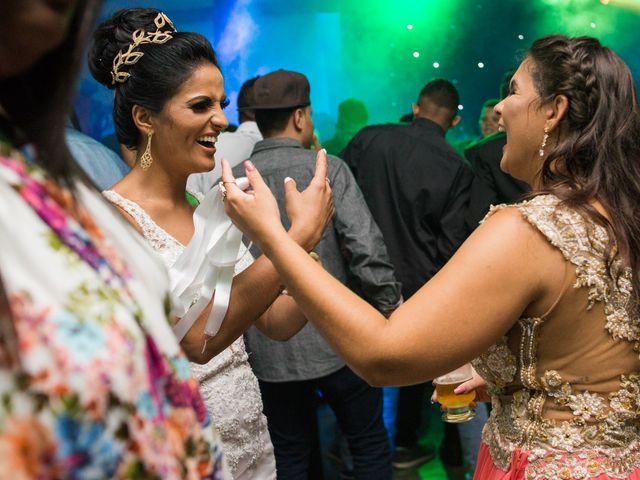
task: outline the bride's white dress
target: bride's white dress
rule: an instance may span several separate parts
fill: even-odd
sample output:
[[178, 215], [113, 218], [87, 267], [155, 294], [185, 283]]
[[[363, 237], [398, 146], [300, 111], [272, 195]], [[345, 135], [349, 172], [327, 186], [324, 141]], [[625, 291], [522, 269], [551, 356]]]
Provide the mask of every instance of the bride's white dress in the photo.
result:
[[[225, 457], [235, 480], [264, 479], [276, 479], [276, 471], [272, 445], [267, 428], [267, 421], [262, 412], [262, 403], [258, 382], [249, 365], [243, 338], [241, 336], [230, 346], [204, 365], [191, 364], [192, 372], [200, 383], [200, 388], [206, 405], [221, 436]], [[120, 207], [135, 219], [142, 230], [144, 236], [169, 268], [173, 265], [185, 247], [152, 220], [150, 216], [137, 204], [125, 198], [113, 191], [109, 190], [102, 193], [108, 200]], [[250, 255], [245, 255], [235, 267], [236, 274], [248, 267], [253, 261]]]

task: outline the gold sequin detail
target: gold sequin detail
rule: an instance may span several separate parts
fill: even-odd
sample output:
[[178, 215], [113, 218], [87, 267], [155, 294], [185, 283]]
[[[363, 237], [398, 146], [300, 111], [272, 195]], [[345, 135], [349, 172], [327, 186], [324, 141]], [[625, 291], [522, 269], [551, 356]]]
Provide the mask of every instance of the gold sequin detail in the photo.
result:
[[[555, 370], [538, 371], [538, 342], [545, 325], [542, 318], [522, 318], [510, 333], [473, 362], [474, 367], [487, 381], [492, 397], [493, 412], [482, 434], [496, 467], [508, 471], [515, 448], [528, 452], [527, 480], [590, 479], [604, 474], [616, 478], [624, 478], [640, 466], [640, 372], [621, 375], [619, 388], [612, 392], [599, 392], [584, 388], [588, 381], [581, 378], [581, 391]], [[615, 258], [608, 275], [604, 261], [608, 237], [605, 229], [586, 220], [575, 211], [561, 205], [559, 199], [550, 195], [542, 195], [516, 206], [528, 222], [542, 233], [575, 268], [577, 279], [573, 288], [586, 288], [588, 292], [588, 311], [598, 302], [604, 305], [604, 329], [613, 341], [628, 341], [631, 351], [640, 352], [640, 315], [630, 307], [632, 289], [631, 282], [631, 269], [623, 266], [619, 258]], [[547, 406], [558, 412], [566, 411], [565, 421], [546, 416]], [[508, 342], [519, 334], [517, 345]], [[492, 207], [491, 214], [504, 206]], [[509, 349], [510, 343], [516, 351]]]

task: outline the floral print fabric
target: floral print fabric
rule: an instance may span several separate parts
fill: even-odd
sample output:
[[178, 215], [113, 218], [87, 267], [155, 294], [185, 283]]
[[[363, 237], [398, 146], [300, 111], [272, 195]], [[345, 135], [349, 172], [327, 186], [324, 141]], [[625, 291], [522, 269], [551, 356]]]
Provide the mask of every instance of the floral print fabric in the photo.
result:
[[[43, 478], [228, 479], [219, 444], [188, 363], [171, 334], [166, 307], [166, 275], [110, 208], [99, 201], [99, 194], [80, 184], [74, 196], [58, 187], [37, 167], [28, 163], [5, 144], [0, 150], [0, 268], [19, 342], [20, 368], [0, 367], [0, 478]], [[107, 235], [97, 224], [104, 225], [111, 235]]]

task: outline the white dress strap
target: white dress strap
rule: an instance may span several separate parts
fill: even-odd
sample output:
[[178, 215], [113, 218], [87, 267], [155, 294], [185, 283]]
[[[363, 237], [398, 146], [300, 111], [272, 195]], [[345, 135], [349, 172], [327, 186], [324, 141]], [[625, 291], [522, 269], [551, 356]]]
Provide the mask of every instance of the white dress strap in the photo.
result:
[[104, 197], [113, 204], [119, 207], [132, 217], [141, 229], [144, 237], [151, 245], [153, 249], [159, 253], [168, 268], [172, 267], [184, 250], [184, 246], [171, 235], [158, 225], [142, 207], [136, 203], [124, 197], [112, 190], [102, 191]]

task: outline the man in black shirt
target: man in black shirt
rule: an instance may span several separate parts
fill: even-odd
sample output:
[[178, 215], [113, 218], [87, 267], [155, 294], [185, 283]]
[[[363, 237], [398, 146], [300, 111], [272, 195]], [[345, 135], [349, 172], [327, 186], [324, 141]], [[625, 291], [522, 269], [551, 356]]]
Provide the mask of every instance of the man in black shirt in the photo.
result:
[[516, 179], [501, 170], [500, 165], [503, 147], [506, 143], [506, 135], [501, 131], [481, 140], [464, 151], [467, 160], [475, 167], [475, 175], [470, 192], [470, 201], [466, 216], [467, 227], [471, 230], [475, 229], [488, 212], [491, 205], [496, 205], [506, 203], [515, 203], [522, 199], [530, 189], [526, 183]]
[[435, 274], [452, 255], [468, 234], [464, 221], [472, 175], [469, 169], [445, 139], [446, 131], [457, 124], [458, 93], [454, 86], [446, 80], [433, 80], [422, 89], [417, 104], [413, 104], [415, 120], [409, 125], [388, 124], [366, 127], [358, 133], [343, 152], [343, 158], [353, 171], [367, 203], [382, 232], [398, 277], [403, 285], [403, 295], [406, 300]]
[[[456, 152], [445, 140], [445, 132], [461, 120], [457, 115], [459, 98], [456, 88], [448, 80], [438, 79], [427, 84], [420, 93], [417, 104], [413, 105], [414, 121], [408, 125], [389, 124], [368, 127], [359, 132], [343, 152], [343, 159], [352, 169], [373, 216], [380, 227], [406, 301], [441, 268], [465, 239], [468, 233], [464, 220], [473, 174]], [[424, 401], [424, 384], [400, 388], [398, 406], [395, 465], [398, 468], [411, 468], [429, 459], [431, 455], [417, 447], [417, 433]]]
[[[466, 215], [467, 226], [472, 232], [487, 213], [492, 205], [519, 202], [531, 189], [526, 183], [516, 179], [501, 170], [500, 165], [504, 146], [506, 142], [506, 136], [504, 132], [499, 132], [485, 138], [465, 150], [464, 155], [474, 168], [475, 174], [471, 189], [469, 206]], [[509, 70], [504, 74], [500, 89], [500, 98], [503, 99], [509, 94], [510, 82], [515, 70]]]

